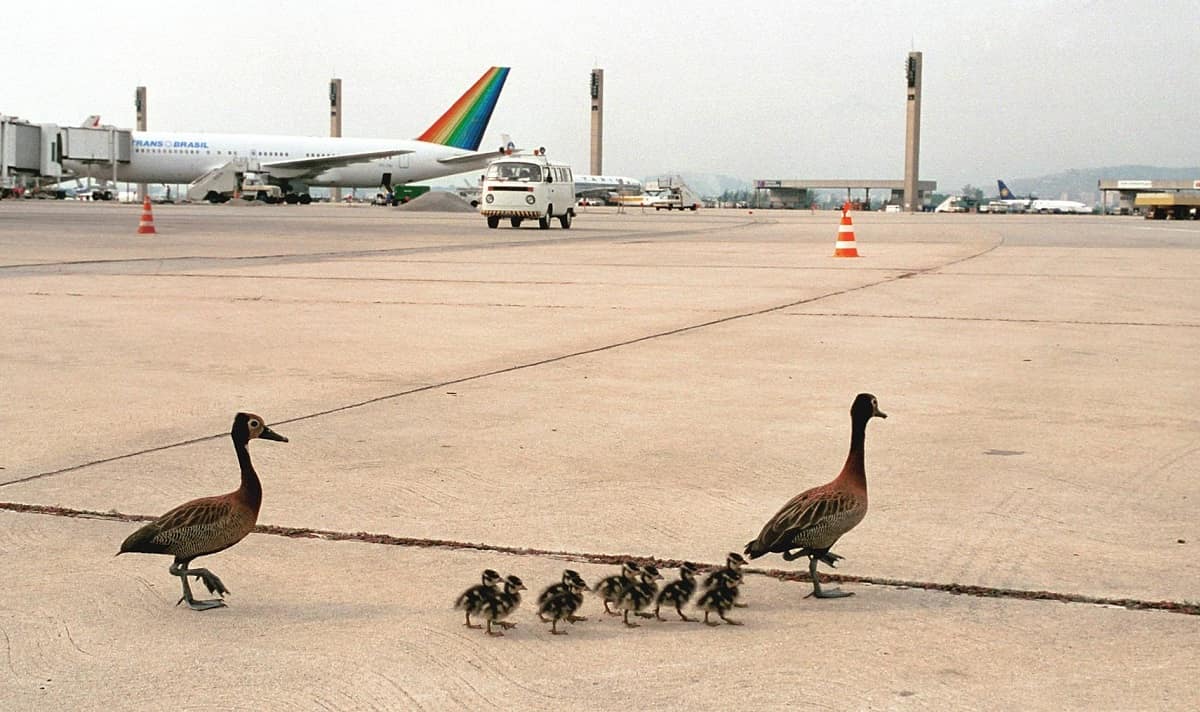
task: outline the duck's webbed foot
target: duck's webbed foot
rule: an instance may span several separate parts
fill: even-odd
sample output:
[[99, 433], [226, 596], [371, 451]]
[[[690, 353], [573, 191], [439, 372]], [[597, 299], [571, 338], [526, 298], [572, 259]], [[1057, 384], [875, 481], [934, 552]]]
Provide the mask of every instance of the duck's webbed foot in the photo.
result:
[[[225, 602], [219, 599], [203, 600], [198, 600], [193, 597], [187, 578], [190, 575], [194, 575], [205, 582], [211, 592], [228, 593], [228, 591], [216, 576], [204, 569], [188, 570], [184, 564], [176, 563], [170, 567], [170, 574], [180, 577], [183, 593], [176, 605], [185, 601], [192, 610], [202, 611], [226, 606]], [[210, 583], [210, 578], [215, 583]]]
[[818, 557], [815, 556], [811, 558], [809, 569], [810, 576], [813, 586], [812, 592], [805, 597], [826, 598], [836, 598], [852, 596], [854, 592], [844, 592], [837, 588], [829, 589], [822, 589], [819, 575], [817, 572]]

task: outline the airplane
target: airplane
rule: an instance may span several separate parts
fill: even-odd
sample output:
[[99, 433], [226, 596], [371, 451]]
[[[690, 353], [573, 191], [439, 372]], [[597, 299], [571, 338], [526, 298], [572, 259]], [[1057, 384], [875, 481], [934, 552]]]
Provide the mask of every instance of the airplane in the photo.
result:
[[1000, 178], [997, 182], [999, 194], [999, 198], [990, 202], [989, 205], [993, 203], [999, 203], [1003, 204], [1008, 212], [1023, 212], [1028, 210], [1032, 198], [1018, 198]]
[[631, 178], [620, 176], [588, 175], [575, 174], [574, 179], [576, 199], [599, 200], [605, 202], [614, 202], [622, 196], [641, 194], [643, 189], [641, 181]]
[[[503, 152], [503, 148], [493, 151], [477, 151], [509, 72], [509, 67], [491, 67], [434, 123], [416, 139], [379, 139], [186, 132], [133, 132], [130, 162], [120, 168], [120, 180], [132, 183], [193, 184], [188, 197], [223, 203], [245, 178], [280, 186], [286, 203], [311, 203], [308, 186], [357, 187], [385, 187], [481, 169]], [[80, 176], [87, 168], [76, 161], [63, 160], [64, 168]]]

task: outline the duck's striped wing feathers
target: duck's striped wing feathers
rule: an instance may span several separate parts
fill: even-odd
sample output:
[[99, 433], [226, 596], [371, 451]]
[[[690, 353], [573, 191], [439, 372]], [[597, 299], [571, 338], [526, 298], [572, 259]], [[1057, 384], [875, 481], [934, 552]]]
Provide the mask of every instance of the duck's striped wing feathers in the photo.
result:
[[783, 552], [799, 548], [822, 549], [832, 546], [840, 536], [857, 524], [865, 515], [867, 506], [866, 493], [862, 494], [826, 489], [813, 489], [798, 495], [791, 500], [767, 523], [754, 544], [754, 548], [758, 553]]

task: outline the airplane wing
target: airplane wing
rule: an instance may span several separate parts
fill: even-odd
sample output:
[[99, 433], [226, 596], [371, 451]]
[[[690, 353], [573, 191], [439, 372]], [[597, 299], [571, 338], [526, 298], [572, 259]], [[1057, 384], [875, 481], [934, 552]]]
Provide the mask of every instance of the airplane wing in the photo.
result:
[[278, 169], [292, 171], [299, 171], [307, 175], [315, 175], [330, 169], [343, 167], [372, 160], [393, 156], [414, 153], [408, 149], [389, 149], [386, 150], [341, 154], [308, 158], [268, 162], [261, 162], [262, 166], [267, 169]]
[[465, 153], [438, 159], [439, 163], [452, 166], [458, 164], [474, 164], [494, 158], [502, 157], [503, 153], [497, 150], [495, 151], [475, 152]]

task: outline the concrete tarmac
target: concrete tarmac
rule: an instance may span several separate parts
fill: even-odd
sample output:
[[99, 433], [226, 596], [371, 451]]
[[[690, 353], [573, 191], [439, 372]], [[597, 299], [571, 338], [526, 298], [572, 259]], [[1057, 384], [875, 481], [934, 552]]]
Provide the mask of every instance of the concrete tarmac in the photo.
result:
[[[158, 236], [135, 235], [140, 206], [4, 200], [0, 218], [0, 709], [720, 709], [1196, 709], [1200, 656], [1200, 483], [1193, 466], [1200, 444], [1195, 355], [1200, 344], [1200, 224], [1113, 217], [853, 214], [861, 259], [832, 258], [838, 213], [709, 210], [679, 215], [583, 208], [571, 230], [487, 229], [481, 217], [340, 206], [154, 206]], [[759, 558], [743, 586], [742, 627], [649, 621], [629, 630], [588, 597], [583, 621], [554, 638], [530, 602], [568, 566], [593, 583], [626, 558], [714, 565], [745, 544], [790, 496], [836, 476], [848, 447], [849, 405], [858, 391], [873, 392], [890, 418], [869, 423], [866, 447], [872, 510], [834, 549], [846, 559], [831, 574], [852, 599], [806, 600], [805, 562]], [[228, 551], [198, 560], [232, 588], [227, 608], [200, 613], [173, 606], [180, 593], [166, 556], [112, 555], [143, 518], [238, 485], [228, 426], [237, 410], [255, 411], [291, 442], [249, 445], [265, 491], [259, 531]], [[530, 590], [503, 639], [465, 628], [452, 602], [487, 567], [522, 576]]]

